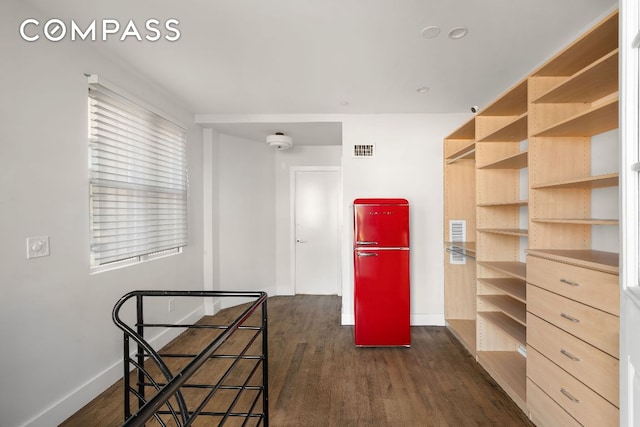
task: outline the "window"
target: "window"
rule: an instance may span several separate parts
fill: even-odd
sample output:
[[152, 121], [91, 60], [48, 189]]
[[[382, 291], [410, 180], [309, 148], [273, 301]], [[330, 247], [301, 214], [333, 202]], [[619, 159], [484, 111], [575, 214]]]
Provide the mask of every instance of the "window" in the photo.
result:
[[96, 76], [89, 76], [89, 140], [90, 204], [90, 256], [92, 268], [108, 265], [139, 261], [160, 255], [179, 252], [187, 242], [187, 196], [186, 139], [185, 130], [171, 121], [141, 105], [133, 102], [99, 83]]

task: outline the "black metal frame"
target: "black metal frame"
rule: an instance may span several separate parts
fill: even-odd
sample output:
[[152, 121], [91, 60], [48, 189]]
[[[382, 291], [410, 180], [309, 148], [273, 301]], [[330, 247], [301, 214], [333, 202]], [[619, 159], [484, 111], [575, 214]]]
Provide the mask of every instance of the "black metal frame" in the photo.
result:
[[[162, 426], [166, 425], [160, 415], [169, 415], [175, 425], [190, 426], [198, 416], [220, 417], [219, 427], [231, 417], [244, 418], [243, 427], [251, 421], [256, 421], [256, 426], [269, 427], [268, 398], [268, 381], [267, 294], [262, 292], [204, 291], [142, 291], [138, 290], [124, 295], [114, 306], [112, 317], [114, 322], [124, 333], [124, 426], [142, 426], [153, 417]], [[154, 323], [144, 323], [144, 297], [154, 297], [251, 298], [252, 301], [246, 309], [228, 325], [214, 325], [192, 324], [182, 325]], [[198, 354], [160, 354], [144, 338], [145, 328], [202, 328], [223, 330], [220, 334]], [[215, 384], [192, 384], [187, 381], [210, 359], [226, 359], [233, 361]], [[216, 354], [217, 350], [235, 333], [240, 330], [253, 331], [244, 348], [237, 354]], [[210, 412], [203, 410], [219, 390], [237, 390], [235, 397], [225, 412]], [[240, 385], [223, 384], [241, 360], [255, 361], [255, 365]], [[136, 307], [136, 319], [135, 330], [120, 319], [120, 310], [124, 304], [135, 297]], [[209, 389], [208, 393], [193, 409], [189, 409], [182, 390], [188, 388]], [[255, 393], [249, 411], [235, 413], [234, 409], [242, 394], [248, 391]], [[163, 359], [172, 357], [193, 359], [178, 372], [172, 373]], [[261, 326], [244, 325], [246, 321], [261, 307]], [[162, 379], [155, 379], [145, 367], [145, 361], [151, 362], [161, 371]], [[260, 354], [248, 354], [249, 349], [260, 336], [262, 340]], [[262, 367], [262, 385], [249, 385], [250, 379]], [[132, 395], [138, 398], [138, 412], [131, 414], [130, 404]], [[130, 371], [137, 368], [137, 389], [131, 386]], [[145, 396], [145, 387], [152, 387], [158, 392], [147, 400]], [[133, 358], [130, 352], [130, 339], [137, 343], [137, 350]], [[256, 406], [262, 397], [262, 409]]]

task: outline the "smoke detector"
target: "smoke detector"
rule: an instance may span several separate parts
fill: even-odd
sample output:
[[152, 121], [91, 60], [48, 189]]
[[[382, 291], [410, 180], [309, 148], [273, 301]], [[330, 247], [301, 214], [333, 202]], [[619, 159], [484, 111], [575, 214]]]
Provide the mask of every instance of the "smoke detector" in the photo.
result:
[[275, 133], [275, 134], [267, 136], [266, 143], [270, 146], [275, 148], [279, 150], [285, 150], [291, 148], [293, 144], [291, 137], [287, 136], [280, 132]]

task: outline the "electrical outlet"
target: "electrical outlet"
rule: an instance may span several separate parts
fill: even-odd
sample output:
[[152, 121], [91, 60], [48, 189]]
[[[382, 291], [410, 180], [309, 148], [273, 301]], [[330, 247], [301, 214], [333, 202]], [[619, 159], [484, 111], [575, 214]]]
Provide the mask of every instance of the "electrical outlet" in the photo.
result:
[[27, 259], [39, 257], [50, 256], [49, 240], [49, 236], [42, 236], [40, 237], [31, 237], [27, 238]]
[[168, 302], [168, 312], [172, 312], [174, 309], [174, 300], [172, 297]]

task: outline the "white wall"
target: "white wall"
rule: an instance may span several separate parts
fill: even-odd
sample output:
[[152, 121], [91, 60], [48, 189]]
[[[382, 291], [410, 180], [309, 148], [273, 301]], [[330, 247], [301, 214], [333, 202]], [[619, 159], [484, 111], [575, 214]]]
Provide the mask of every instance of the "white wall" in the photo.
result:
[[[620, 171], [620, 131], [617, 129], [596, 135], [591, 138], [591, 172], [592, 176]], [[607, 187], [591, 190], [591, 218], [620, 219], [619, 187]], [[591, 229], [591, 247], [603, 251], [618, 253], [620, 249], [619, 227], [608, 225], [593, 225]]]
[[339, 166], [342, 150], [341, 146], [298, 146], [283, 152], [274, 150], [260, 141], [253, 141], [223, 134], [207, 129], [205, 139], [212, 144], [211, 159], [214, 164], [212, 190], [218, 194], [212, 198], [214, 202], [212, 222], [217, 237], [212, 239], [215, 246], [211, 252], [218, 256], [207, 257], [207, 262], [216, 263], [209, 288], [225, 290], [260, 290], [272, 295], [292, 295], [294, 291], [290, 275], [290, 168], [297, 166]]
[[218, 142], [217, 176], [219, 197], [217, 206], [219, 218], [218, 230], [219, 276], [219, 285], [222, 290], [265, 291], [271, 295], [276, 294], [275, 227], [275, 172], [274, 168], [275, 152], [265, 144], [219, 133]]
[[[49, 426], [58, 424], [122, 376], [122, 337], [111, 321], [111, 311], [118, 298], [132, 289], [202, 289], [202, 131], [193, 124], [193, 116], [162, 89], [100, 55], [90, 43], [48, 42], [27, 43], [20, 39], [17, 30], [20, 22], [27, 17], [44, 18], [20, 1], [2, 2], [0, 13], [0, 50], [2, 57], [0, 76], [0, 145], [0, 261], [1, 308], [0, 316], [0, 426], [7, 427], [22, 425]], [[182, 254], [116, 270], [91, 275], [89, 269], [89, 233], [87, 149], [87, 80], [83, 73], [96, 73], [188, 125], [188, 165], [190, 176], [189, 223], [189, 244]], [[51, 256], [26, 260], [26, 237], [50, 236]], [[193, 313], [197, 306], [176, 301], [176, 308], [166, 320], [174, 321]]]
[[[343, 244], [343, 291], [342, 324], [353, 324], [353, 285], [352, 246], [353, 231], [351, 225], [353, 199], [360, 197], [405, 197], [410, 201], [411, 251], [411, 313], [412, 325], [444, 325], [444, 320], [442, 228], [443, 224], [442, 139], [467, 119], [469, 114], [417, 114], [413, 115], [369, 115], [345, 116], [343, 122], [343, 206], [345, 230]], [[352, 155], [354, 145], [375, 143], [375, 158], [355, 159]]]
[[295, 291], [291, 275], [291, 243], [294, 238], [291, 234], [291, 191], [290, 172], [292, 167], [307, 166], [341, 166], [342, 147], [338, 145], [334, 146], [303, 146], [297, 145], [305, 141], [295, 141], [296, 145], [292, 149], [275, 153], [276, 193], [276, 273], [277, 295], [293, 295]]

